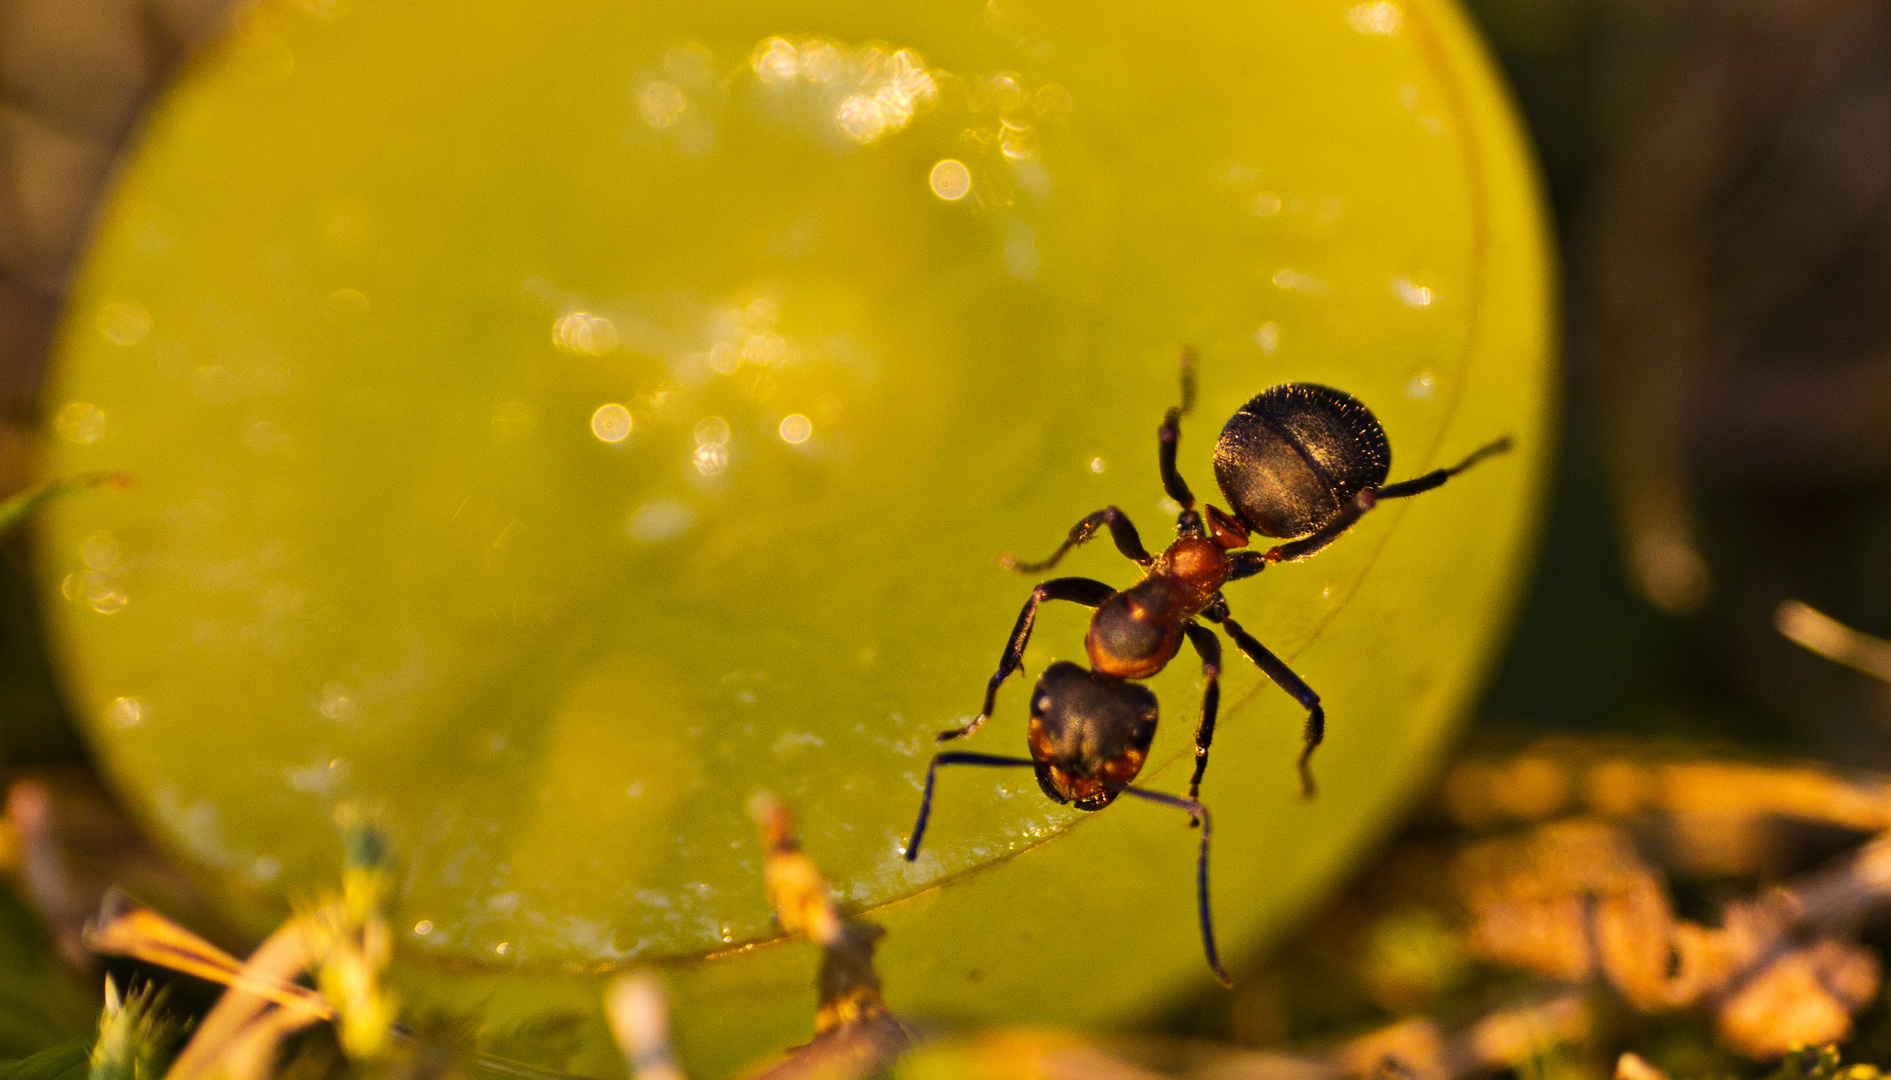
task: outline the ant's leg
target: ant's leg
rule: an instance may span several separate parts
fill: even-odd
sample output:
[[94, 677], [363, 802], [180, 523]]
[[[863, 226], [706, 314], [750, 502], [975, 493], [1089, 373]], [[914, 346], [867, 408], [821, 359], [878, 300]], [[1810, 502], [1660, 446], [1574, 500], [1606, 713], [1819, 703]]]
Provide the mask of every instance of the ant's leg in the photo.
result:
[[1309, 537], [1274, 547], [1263, 553], [1263, 559], [1268, 563], [1298, 561], [1309, 557], [1330, 544], [1354, 524], [1380, 500], [1408, 497], [1434, 489], [1488, 457], [1508, 451], [1512, 446], [1510, 438], [1506, 436], [1482, 447], [1454, 466], [1436, 470], [1409, 480], [1375, 489], [1363, 490], [1326, 526]]
[[1270, 548], [1261, 554], [1261, 561], [1266, 564], [1299, 561], [1307, 558], [1323, 549], [1352, 527], [1359, 519], [1375, 505], [1379, 495], [1379, 489], [1368, 488], [1361, 491], [1323, 528], [1307, 537]]
[[1259, 574], [1268, 564], [1264, 552], [1244, 550], [1229, 552], [1230, 570], [1228, 581], [1241, 580]]
[[1218, 958], [1210, 910], [1208, 880], [1208, 862], [1210, 831], [1209, 812], [1205, 806], [1193, 798], [1183, 798], [1142, 788], [1108, 784], [1122, 794], [1187, 811], [1201, 826], [1197, 869], [1198, 913], [1205, 954], [1208, 964], [1216, 978], [1224, 987], [1233, 989], [1232, 982], [1223, 969]]
[[1309, 765], [1310, 757], [1323, 740], [1325, 719], [1320, 697], [1296, 674], [1234, 621], [1223, 614], [1221, 625], [1245, 655], [1252, 661], [1278, 686], [1299, 702], [1309, 713], [1303, 732], [1304, 746], [1298, 762], [1304, 798], [1314, 798], [1316, 788]]
[[1213, 632], [1192, 620], [1182, 627], [1202, 660], [1205, 685], [1195, 739], [1195, 766], [1189, 787], [1190, 799], [1198, 797], [1200, 784], [1207, 766], [1210, 746], [1214, 735], [1219, 703], [1219, 679], [1222, 652], [1219, 641]]
[[1161, 477], [1166, 494], [1183, 508], [1184, 512], [1192, 511], [1196, 500], [1184, 479], [1178, 473], [1175, 462], [1179, 437], [1179, 421], [1193, 409], [1196, 388], [1195, 377], [1196, 357], [1193, 349], [1184, 347], [1180, 359], [1182, 396], [1181, 405], [1168, 409], [1159, 430], [1159, 462]]
[[1098, 607], [1116, 592], [1112, 587], [1094, 579], [1071, 577], [1049, 580], [1038, 585], [1022, 609], [996, 671], [989, 681], [981, 712], [973, 721], [963, 727], [942, 732], [936, 737], [941, 743], [973, 734], [993, 712], [997, 690], [1008, 677], [1022, 666], [1022, 654], [1030, 637], [1038, 608], [1046, 600], [1059, 600], [1077, 603], [1090, 607]]
[[1379, 487], [1376, 497], [1383, 499], [1407, 497], [1431, 490], [1489, 457], [1508, 452], [1512, 447], [1512, 440], [1506, 435], [1478, 449], [1454, 466], [1440, 469], [1403, 482]]
[[1051, 569], [1071, 550], [1089, 541], [1100, 528], [1107, 525], [1117, 548], [1124, 556], [1142, 566], [1148, 566], [1153, 560], [1141, 543], [1138, 532], [1126, 514], [1116, 507], [1112, 506], [1088, 515], [1073, 527], [1064, 541], [1048, 559], [1037, 563], [1019, 563], [1010, 555], [1002, 555], [999, 560], [1002, 566], [1024, 573], [1038, 573]]
[[1008, 767], [1035, 767], [1035, 762], [1031, 759], [963, 752], [943, 752], [935, 755], [928, 769], [921, 805], [911, 838], [905, 852], [905, 859], [910, 862], [917, 860], [922, 838], [928, 822], [933, 794], [937, 768], [941, 765], [963, 764]]

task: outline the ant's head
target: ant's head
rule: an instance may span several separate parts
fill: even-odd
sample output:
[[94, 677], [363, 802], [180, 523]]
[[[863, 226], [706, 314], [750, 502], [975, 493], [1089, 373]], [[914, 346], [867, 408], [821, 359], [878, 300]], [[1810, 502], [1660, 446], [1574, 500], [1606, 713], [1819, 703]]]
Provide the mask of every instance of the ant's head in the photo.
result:
[[1146, 687], [1098, 674], [1066, 660], [1047, 667], [1032, 693], [1029, 744], [1041, 787], [1049, 798], [1085, 810], [1098, 810], [1116, 798], [1117, 788], [1132, 781], [1142, 768], [1158, 722], [1158, 700]]
[[1218, 485], [1240, 519], [1256, 534], [1288, 540], [1309, 536], [1334, 519], [1361, 490], [1382, 485], [1390, 472], [1391, 451], [1382, 427], [1363, 403], [1341, 391], [1315, 384], [1297, 383], [1273, 386], [1251, 399], [1224, 426], [1213, 453]]

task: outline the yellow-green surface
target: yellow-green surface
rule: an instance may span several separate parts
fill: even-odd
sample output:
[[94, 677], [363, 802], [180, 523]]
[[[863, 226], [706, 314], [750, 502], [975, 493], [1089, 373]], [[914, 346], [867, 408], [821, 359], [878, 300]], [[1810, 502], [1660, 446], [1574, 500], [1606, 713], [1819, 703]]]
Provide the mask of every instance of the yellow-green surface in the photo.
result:
[[[715, 5], [314, 0], [267, 10], [164, 101], [125, 176], [76, 291], [46, 400], [52, 471], [125, 470], [135, 487], [73, 498], [47, 511], [42, 573], [74, 700], [122, 789], [253, 925], [336, 866], [330, 808], [345, 798], [382, 804], [404, 866], [399, 914], [411, 997], [483, 1005], [497, 1020], [594, 1006], [595, 971], [647, 960], [671, 965], [684, 1052], [707, 1076], [809, 1034], [813, 955], [772, 938], [746, 800], [761, 787], [785, 797], [845, 904], [887, 924], [883, 971], [896, 1009], [970, 1020], [1110, 1023], [1205, 979], [1193, 914], [1193, 834], [1166, 808], [1123, 804], [1087, 819], [1044, 801], [1028, 773], [948, 772], [924, 858], [901, 860], [933, 734], [970, 716], [1029, 583], [995, 566], [999, 552], [1039, 556], [1083, 513], [1114, 502], [1158, 542], [1171, 531], [1155, 472], [1155, 423], [1176, 394], [1177, 346], [1200, 348], [1202, 392], [1180, 463], [1204, 496], [1218, 423], [1276, 380], [1329, 381], [1364, 399], [1387, 425], [1398, 479], [1510, 432], [1521, 448], [1433, 494], [1377, 512], [1322, 556], [1230, 587], [1234, 612], [1324, 694], [1331, 722], [1317, 803], [1301, 803], [1292, 766], [1302, 712], [1232, 652], [1207, 800], [1218, 814], [1213, 889], [1226, 953], [1250, 955], [1357, 852], [1434, 758], [1504, 631], [1546, 451], [1548, 281], [1536, 193], [1500, 90], [1453, 8], [1279, 0], [1255, 4], [734, 2]], [[1199, 683], [1186, 661], [1152, 682], [1165, 706], [1149, 782], [1180, 789]], [[1081, 657], [1082, 610], [1044, 615], [1026, 664]], [[967, 750], [1021, 752], [1026, 675]], [[1127, 585], [1134, 569], [1100, 542], [1065, 567]], [[557, 1065], [555, 1023], [499, 1045]], [[571, 1064], [609, 1069], [595, 1039]]]

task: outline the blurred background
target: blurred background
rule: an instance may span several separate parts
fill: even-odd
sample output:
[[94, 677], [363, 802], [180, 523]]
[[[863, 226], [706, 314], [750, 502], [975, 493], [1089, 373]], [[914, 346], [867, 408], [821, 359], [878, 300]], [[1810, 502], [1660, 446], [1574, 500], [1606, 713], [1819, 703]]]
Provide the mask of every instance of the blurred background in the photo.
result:
[[[1503, 754], [1555, 735], [1682, 747], [1681, 753], [1811, 757], [1846, 769], [1891, 771], [1891, 685], [1806, 652], [1775, 629], [1775, 608], [1797, 598], [1867, 633], [1891, 634], [1891, 7], [1874, 0], [1480, 0], [1472, 4], [1534, 136], [1562, 248], [1567, 380], [1562, 455], [1538, 568], [1511, 647], [1467, 740], [1470, 754]], [[87, 222], [146, 103], [230, 15], [227, 0], [0, 0], [0, 492], [20, 489], [31, 475], [35, 393], [62, 290], [85, 241]], [[1425, 887], [1425, 854], [1464, 820], [1435, 810], [1421, 816], [1310, 935], [1243, 993], [1182, 1004], [1159, 1027], [1250, 1045], [1287, 1045], [1372, 1024], [1432, 997], [1373, 993], [1357, 958], [1387, 911], [1408, 919], [1409, 941], [1428, 941], [1407, 910]], [[86, 757], [54, 690], [26, 572], [29, 541], [15, 537], [0, 561], [0, 762], [7, 771], [54, 766], [82, 787]], [[52, 994], [13, 1004], [57, 1024], [89, 1026], [89, 1001]], [[1814, 841], [1786, 851], [1762, 876], [1782, 877], [1832, 848]], [[1876, 1004], [1864, 1014], [1862, 1051], [1891, 1051]], [[1705, 1070], [1720, 1067], [1705, 1028], [1679, 1038]], [[28, 1050], [29, 1032], [0, 1029], [0, 1058]], [[7, 895], [9, 919], [25, 918], [24, 900]]]

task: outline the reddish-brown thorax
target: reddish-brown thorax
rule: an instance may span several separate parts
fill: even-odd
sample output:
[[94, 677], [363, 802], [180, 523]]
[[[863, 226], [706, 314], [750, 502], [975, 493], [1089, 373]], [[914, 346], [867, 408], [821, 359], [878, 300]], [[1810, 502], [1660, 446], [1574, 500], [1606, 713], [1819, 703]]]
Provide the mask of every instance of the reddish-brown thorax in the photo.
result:
[[1161, 670], [1181, 647], [1182, 625], [1205, 609], [1228, 579], [1232, 566], [1222, 542], [1198, 537], [1186, 537], [1176, 540], [1153, 561], [1144, 580], [1108, 599], [1093, 616], [1085, 645], [1094, 671], [1117, 678], [1144, 679]]

